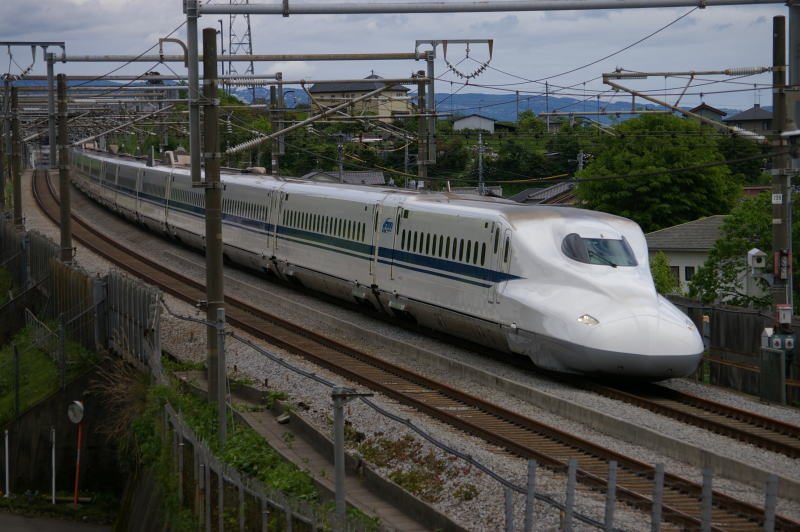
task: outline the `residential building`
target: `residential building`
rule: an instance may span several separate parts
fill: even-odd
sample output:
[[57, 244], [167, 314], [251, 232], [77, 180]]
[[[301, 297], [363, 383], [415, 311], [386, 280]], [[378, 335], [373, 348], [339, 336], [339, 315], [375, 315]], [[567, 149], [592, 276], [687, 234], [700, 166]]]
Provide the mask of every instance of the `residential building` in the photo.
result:
[[494, 119], [477, 114], [472, 114], [458, 119], [454, 121], [453, 126], [454, 131], [471, 130], [482, 130], [491, 133], [495, 132], [495, 121]]
[[531, 204], [572, 205], [576, 202], [575, 191], [575, 183], [571, 182], [563, 182], [544, 188], [530, 188], [507, 198], [520, 203]]
[[704, 264], [713, 245], [721, 236], [720, 229], [726, 217], [722, 215], [715, 215], [645, 234], [651, 260], [656, 253], [663, 252], [669, 260], [672, 273], [680, 282], [681, 292], [687, 292], [688, 284], [700, 266]]
[[723, 121], [723, 117], [727, 115], [727, 112], [720, 110], [708, 105], [705, 103], [701, 103], [700, 105], [688, 111], [690, 112], [703, 117], [709, 119], [719, 122]]
[[[349, 108], [349, 112], [356, 115], [363, 114], [381, 115], [385, 117], [406, 115], [412, 113], [412, 105], [408, 96], [409, 89], [400, 85], [396, 85], [371, 98], [355, 103]], [[309, 92], [318, 103], [327, 107], [331, 107], [362, 96], [383, 86], [380, 81], [381, 77], [373, 73], [362, 82], [348, 83], [316, 83], [310, 87]], [[393, 118], [381, 118], [380, 121], [391, 122]]]
[[736, 127], [753, 132], [760, 135], [769, 135], [772, 131], [772, 112], [761, 108], [759, 104], [755, 104], [752, 108], [732, 116], [722, 119], [727, 125]]

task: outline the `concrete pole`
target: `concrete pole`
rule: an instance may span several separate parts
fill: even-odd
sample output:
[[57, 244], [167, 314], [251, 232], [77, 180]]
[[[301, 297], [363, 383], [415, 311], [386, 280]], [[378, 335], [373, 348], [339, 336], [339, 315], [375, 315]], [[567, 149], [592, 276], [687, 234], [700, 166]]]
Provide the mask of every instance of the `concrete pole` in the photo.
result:
[[55, 94], [54, 93], [55, 89], [54, 84], [54, 54], [50, 52], [46, 54], [47, 68], [48, 104], [48, 123], [49, 145], [49, 168], [55, 168], [57, 160], [56, 123]]
[[11, 129], [12, 141], [11, 160], [13, 195], [13, 217], [14, 223], [19, 230], [23, 229], [21, 184], [21, 148], [18, 113], [19, 113], [17, 88], [12, 86], [11, 89]]
[[427, 159], [430, 164], [434, 164], [436, 160], [436, 154], [437, 150], [436, 145], [436, 118], [434, 115], [436, 111], [435, 89], [434, 85], [435, 81], [434, 63], [435, 57], [435, 46], [434, 49], [426, 54], [427, 66], [427, 76], [429, 80], [428, 84], [427, 103], [428, 112], [430, 115], [428, 119], [427, 144], [428, 144], [428, 155]]
[[[270, 87], [270, 105], [271, 109], [270, 114], [271, 131], [276, 131], [280, 129], [278, 125], [277, 114], [278, 100], [277, 95], [278, 87], [274, 85]], [[271, 147], [271, 175], [279, 175], [279, 140], [277, 137], [272, 140]], [[281, 85], [280, 90], [283, 90]]]
[[199, 184], [201, 180], [201, 159], [200, 114], [198, 92], [199, 75], [198, 70], [198, 43], [197, 34], [198, 0], [185, 0], [184, 6], [187, 17], [187, 49], [188, 71], [189, 119], [189, 144], [191, 171], [191, 179], [194, 184]]
[[[785, 304], [789, 301], [787, 279], [782, 279], [779, 273], [781, 259], [786, 260], [789, 247], [788, 243], [791, 233], [789, 222], [789, 178], [787, 170], [789, 166], [789, 159], [787, 155], [779, 155], [774, 158], [774, 167], [772, 171], [772, 239], [774, 258], [774, 264], [778, 265], [772, 288], [772, 298], [774, 307], [780, 304]], [[773, 18], [773, 128], [775, 135], [775, 146], [779, 152], [785, 149], [785, 141], [781, 136], [786, 124], [785, 83], [786, 83], [785, 70], [786, 62], [785, 17], [777, 16]], [[772, 308], [775, 312], [777, 317], [777, 308]]]
[[5, 213], [6, 197], [5, 199], [6, 176], [6, 159], [7, 155], [6, 146], [6, 120], [0, 120], [0, 214]]
[[[418, 119], [418, 151], [417, 170], [418, 179], [417, 188], [427, 177], [427, 149], [426, 145], [427, 137], [427, 123], [425, 118], [421, 116]], [[417, 106], [419, 115], [424, 114], [426, 109], [425, 86], [424, 81], [419, 81], [417, 85], [418, 99]], [[417, 73], [420, 77], [424, 76], [424, 72], [420, 71]]]
[[485, 193], [484, 177], [483, 156], [484, 151], [482, 139], [482, 132], [480, 129], [478, 132], [478, 178], [479, 180], [478, 191], [480, 195], [484, 195]]
[[216, 32], [215, 28], [205, 28], [203, 34], [204, 116], [205, 193], [206, 235], [207, 305], [207, 333], [209, 401], [213, 402], [224, 396], [225, 383], [219, 379], [220, 370], [225, 368], [224, 352], [219, 352], [217, 333], [218, 327], [218, 309], [224, 308], [223, 250], [221, 209], [222, 187], [220, 176], [220, 151], [218, 125], [217, 71]]
[[[73, 258], [73, 249], [71, 235], [71, 220], [70, 216], [71, 208], [70, 193], [68, 137], [67, 129], [68, 109], [66, 75], [58, 74], [58, 134], [57, 145], [59, 150], [58, 161], [60, 192], [60, 221], [61, 261], [67, 263], [71, 262]], [[51, 156], [53, 151], [53, 145], [51, 141]]]
[[332, 395], [334, 414], [334, 432], [335, 500], [335, 509], [336, 523], [333, 530], [344, 530], [346, 510], [345, 475], [344, 428], [344, 416], [343, 407], [349, 401], [348, 390], [342, 387], [338, 387], [333, 390]]
[[800, 6], [790, 2], [788, 7], [789, 13], [789, 82], [793, 89], [800, 89]]

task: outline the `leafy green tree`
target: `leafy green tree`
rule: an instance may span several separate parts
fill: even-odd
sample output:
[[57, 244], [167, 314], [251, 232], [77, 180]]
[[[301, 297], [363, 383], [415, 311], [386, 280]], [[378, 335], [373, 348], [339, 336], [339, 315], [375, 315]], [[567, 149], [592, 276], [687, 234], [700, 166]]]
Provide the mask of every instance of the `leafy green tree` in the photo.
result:
[[[726, 160], [733, 160], [761, 155], [771, 147], [767, 145], [757, 143], [749, 139], [736, 135], [726, 135], [718, 138], [718, 148]], [[735, 180], [742, 185], [764, 185], [770, 183], [770, 176], [764, 172], [765, 159], [752, 160], [728, 165]]]
[[[586, 207], [627, 217], [637, 221], [646, 232], [694, 220], [704, 216], [730, 212], [739, 189], [726, 165], [716, 166], [647, 176], [580, 182], [577, 191], [578, 197]], [[613, 134], [598, 140], [599, 150], [588, 166], [578, 176], [582, 178], [592, 178], [669, 170], [724, 161], [718, 148], [714, 132], [691, 120], [682, 119], [672, 115], [644, 115], [619, 124], [613, 130]]]
[[650, 268], [656, 289], [660, 294], [673, 294], [680, 292], [680, 281], [672, 273], [670, 269], [670, 260], [663, 252], [659, 251], [654, 256], [650, 262]]
[[[730, 213], [721, 228], [722, 236], [713, 246], [705, 263], [695, 274], [689, 286], [689, 295], [699, 299], [706, 304], [720, 299], [734, 305], [762, 308], [769, 306], [770, 296], [754, 297], [745, 292], [744, 277], [749, 274], [746, 262], [746, 254], [750, 249], [757, 248], [767, 253], [768, 258], [772, 256], [772, 235], [771, 230], [772, 210], [770, 193], [766, 192], [754, 198], [744, 200]], [[792, 232], [794, 242], [800, 235], [800, 223], [794, 223]], [[798, 220], [800, 208], [794, 207], [793, 212], [793, 220]], [[767, 260], [767, 273], [772, 270], [772, 260]], [[758, 280], [763, 288], [768, 288], [766, 281]]]

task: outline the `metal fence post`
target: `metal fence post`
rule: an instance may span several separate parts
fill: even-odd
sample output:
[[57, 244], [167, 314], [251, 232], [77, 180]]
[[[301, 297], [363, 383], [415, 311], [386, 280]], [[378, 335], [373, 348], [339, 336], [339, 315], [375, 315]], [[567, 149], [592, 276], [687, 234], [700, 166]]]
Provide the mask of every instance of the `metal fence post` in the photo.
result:
[[55, 505], [56, 503], [55, 497], [56, 489], [56, 436], [55, 427], [51, 427], [50, 433], [51, 451], [51, 504]]
[[514, 532], [514, 526], [513, 503], [513, 496], [512, 492], [510, 488], [506, 487], [505, 490], [505, 528], [506, 532]]
[[336, 522], [333, 530], [344, 530], [346, 506], [346, 499], [344, 482], [345, 478], [344, 435], [344, 418], [343, 407], [347, 401], [346, 389], [338, 387], [333, 390], [332, 394], [334, 414], [334, 447], [335, 454], [334, 458], [335, 472], [335, 516]]
[[58, 320], [58, 350], [59, 362], [60, 384], [60, 388], [64, 390], [66, 383], [66, 345], [64, 321], [64, 315], [61, 313]]
[[664, 464], [657, 464], [656, 466], [654, 482], [652, 511], [651, 524], [651, 532], [660, 532], [662, 505], [664, 474]]
[[535, 485], [535, 480], [537, 464], [534, 460], [528, 460], [528, 467], [527, 490], [526, 498], [525, 515], [524, 528], [525, 532], [532, 532], [534, 525]]
[[605, 531], [609, 532], [613, 531], [616, 490], [617, 464], [615, 460], [609, 462], [608, 480], [605, 510]]
[[94, 315], [94, 343], [96, 349], [108, 349], [107, 312], [107, 306], [106, 302], [107, 296], [106, 291], [108, 284], [106, 278], [94, 278], [92, 289], [93, 305], [95, 310]]
[[711, 469], [707, 467], [703, 469], [702, 505], [702, 521], [701, 528], [702, 532], [711, 532], [712, 508], [712, 485], [713, 481]]
[[4, 432], [4, 463], [5, 485], [5, 492], [4, 497], [7, 498], [10, 496], [10, 480], [9, 469], [10, 465], [9, 452], [9, 431], [6, 429]]
[[768, 477], [765, 488], [764, 526], [763, 527], [763, 532], [774, 532], [776, 510], [778, 479], [776, 475], [771, 474]]
[[574, 505], [576, 482], [577, 459], [571, 458], [568, 463], [568, 476], [565, 509], [565, 515], [563, 531], [566, 532], [572, 532], [572, 520]]
[[20, 413], [20, 358], [18, 346], [13, 344], [14, 368], [14, 405], [15, 417], [19, 417]]

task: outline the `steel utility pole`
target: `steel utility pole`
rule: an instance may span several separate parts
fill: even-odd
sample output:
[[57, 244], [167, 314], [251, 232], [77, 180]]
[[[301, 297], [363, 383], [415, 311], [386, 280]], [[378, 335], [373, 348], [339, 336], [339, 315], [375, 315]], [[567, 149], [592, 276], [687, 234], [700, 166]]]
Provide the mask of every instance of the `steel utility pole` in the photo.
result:
[[226, 425], [225, 420], [226, 389], [225, 372], [226, 366], [224, 348], [220, 349], [219, 335], [220, 327], [224, 327], [224, 319], [218, 310], [224, 310], [224, 291], [222, 225], [221, 211], [222, 199], [222, 186], [220, 178], [220, 149], [218, 129], [218, 116], [216, 30], [212, 28], [204, 28], [203, 33], [204, 116], [205, 198], [206, 233], [207, 307], [207, 334], [209, 402], [217, 402], [220, 416], [219, 422], [220, 438], [224, 442]]
[[17, 87], [11, 86], [11, 131], [12, 141], [11, 160], [13, 195], [13, 220], [15, 225], [19, 230], [23, 230], [21, 187], [21, 147], [19, 125], [19, 113]]
[[[791, 301], [789, 293], [791, 270], [790, 240], [791, 236], [790, 219], [789, 187], [790, 176], [788, 171], [790, 160], [787, 155], [778, 155], [773, 159], [774, 163], [772, 182], [772, 231], [774, 262], [775, 268], [772, 295], [774, 310], [777, 316], [777, 306], [787, 304]], [[775, 16], [773, 22], [773, 126], [776, 136], [776, 144], [779, 152], [784, 150], [786, 142], [780, 134], [786, 129], [786, 105], [785, 101], [786, 61], [785, 16]]]
[[[422, 185], [427, 177], [427, 161], [428, 157], [427, 142], [427, 120], [423, 116], [426, 110], [425, 85], [424, 80], [419, 80], [417, 84], [418, 100], [417, 104], [419, 116], [418, 121], [418, 158], [417, 163], [418, 173], [417, 171], [418, 178], [417, 189]], [[425, 71], [419, 71], [417, 75], [421, 78], [425, 77]]]
[[55, 168], [57, 161], [56, 124], [56, 119], [54, 77], [54, 59], [55, 55], [51, 52], [46, 53], [47, 71], [48, 99], [48, 120], [49, 168]]
[[[71, 234], [71, 220], [70, 216], [71, 206], [70, 197], [69, 162], [67, 123], [68, 116], [67, 107], [67, 95], [66, 78], [65, 74], [59, 74], [57, 79], [58, 99], [58, 134], [57, 145], [59, 150], [58, 161], [60, 192], [60, 237], [61, 251], [60, 258], [62, 262], [68, 263], [72, 261], [73, 257]], [[55, 145], [51, 141], [51, 157], [53, 154]]]

